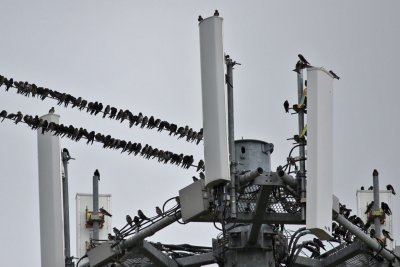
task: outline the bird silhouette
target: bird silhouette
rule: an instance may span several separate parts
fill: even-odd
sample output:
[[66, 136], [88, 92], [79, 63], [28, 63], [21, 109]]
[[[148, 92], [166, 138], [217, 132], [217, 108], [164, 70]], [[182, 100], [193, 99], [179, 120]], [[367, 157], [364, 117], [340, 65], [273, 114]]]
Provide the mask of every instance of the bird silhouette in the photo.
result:
[[63, 151], [62, 149], [64, 156], [65, 154], [66, 158], [71, 158], [70, 154], [67, 148], [63, 148]]
[[390, 215], [392, 214], [391, 210], [387, 203], [383, 202], [381, 202], [381, 206], [382, 210], [386, 213], [384, 214]]
[[94, 173], [94, 176], [97, 176], [100, 181], [100, 174], [97, 168]]
[[382, 232], [383, 236], [391, 241], [394, 241], [390, 235], [390, 234], [387, 230], [383, 229], [382, 228]]
[[337, 75], [331, 70], [329, 70], [329, 72], [333, 77], [334, 78], [338, 80], [341, 78]]
[[146, 217], [142, 210], [139, 209], [138, 211], [138, 215], [141, 220], [150, 220], [147, 216]]
[[375, 238], [375, 232], [376, 234], [375, 229], [371, 229], [369, 235], [370, 233], [370, 237], [373, 238]]
[[390, 192], [394, 195], [396, 195], [396, 193], [392, 185], [390, 184], [389, 184], [386, 186], [387, 190], [392, 191]]
[[310, 63], [305, 59], [303, 55], [299, 54], [298, 55], [298, 56], [301, 62], [307, 65], [310, 65]]
[[365, 214], [369, 213], [372, 209], [374, 204], [374, 201], [373, 201], [371, 202], [367, 205], [367, 207], [365, 213]]
[[198, 22], [199, 22], [203, 20], [202, 16], [199, 15], [198, 18]]
[[156, 208], [156, 212], [158, 216], [162, 216], [163, 214], [162, 210], [157, 206]]
[[49, 114], [54, 114], [55, 110], [53, 106], [49, 111]]
[[102, 207], [98, 210], [101, 212], [101, 213], [109, 217], [112, 217], [112, 215], [106, 210]]
[[198, 172], [203, 169], [204, 171], [204, 161], [201, 159], [200, 159], [197, 165], [196, 171]]
[[360, 190], [364, 190], [364, 185], [363, 187], [362, 185]]
[[126, 220], [128, 225], [129, 224], [132, 228], [133, 224], [133, 221], [130, 215], [126, 215]]
[[218, 10], [215, 10], [214, 15], [215, 16], [219, 16], [219, 14]]
[[0, 113], [0, 117], [4, 117], [3, 118], [1, 122], [3, 122], [5, 118], [6, 118], [8, 113], [7, 112], [6, 110], [2, 110]]
[[283, 105], [284, 105], [285, 112], [288, 113], [289, 111], [289, 102], [286, 100]]

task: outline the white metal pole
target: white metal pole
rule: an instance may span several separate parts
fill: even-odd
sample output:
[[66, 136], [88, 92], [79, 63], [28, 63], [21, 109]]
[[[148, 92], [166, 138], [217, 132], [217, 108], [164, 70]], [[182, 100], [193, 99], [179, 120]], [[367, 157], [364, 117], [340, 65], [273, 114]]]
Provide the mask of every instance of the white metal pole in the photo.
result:
[[[41, 255], [41, 266], [45, 267], [64, 266], [63, 216], [62, 212], [63, 208], [62, 203], [61, 168], [60, 140], [58, 136], [54, 136], [51, 132], [42, 134], [42, 129], [38, 128], [38, 161], [39, 183], [39, 198], [40, 220]], [[56, 123], [59, 123], [59, 115], [53, 114], [48, 114], [41, 117], [41, 119]]]

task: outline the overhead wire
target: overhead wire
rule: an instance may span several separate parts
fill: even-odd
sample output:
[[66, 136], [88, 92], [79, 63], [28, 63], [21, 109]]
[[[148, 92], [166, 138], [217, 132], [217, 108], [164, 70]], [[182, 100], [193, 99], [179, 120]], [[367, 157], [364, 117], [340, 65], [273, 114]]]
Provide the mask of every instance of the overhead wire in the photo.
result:
[[57, 105], [68, 107], [70, 103], [72, 108], [75, 107], [81, 111], [85, 109], [91, 115], [103, 114], [104, 119], [108, 114], [108, 118], [122, 122], [125, 120], [129, 122], [129, 127], [135, 126], [139, 126], [140, 128], [155, 129], [159, 132], [165, 131], [169, 133], [170, 136], [178, 136], [178, 139], [183, 139], [189, 142], [199, 144], [203, 137], [203, 131], [202, 127], [199, 131], [195, 131], [190, 126], [179, 126], [176, 124], [150, 116], [143, 115], [140, 111], [136, 116], [129, 110], [119, 109], [109, 105], [104, 105], [100, 102], [96, 101], [90, 101], [86, 100], [81, 97], [75, 97], [68, 93], [63, 93], [46, 88], [38, 86], [33, 83], [19, 81], [0, 75], [0, 86], [5, 85], [5, 91], [8, 92], [10, 88], [16, 89], [18, 94], [29, 98], [30, 96], [40, 98], [42, 101], [47, 98], [50, 98], [58, 101]]
[[92, 144], [96, 142], [103, 144], [103, 148], [107, 148], [117, 150], [122, 149], [121, 153], [126, 152], [135, 156], [139, 155], [147, 159], [153, 159], [157, 158], [157, 161], [164, 164], [169, 163], [187, 169], [191, 167], [197, 168], [197, 166], [193, 164], [194, 160], [192, 155], [185, 155], [182, 153], [178, 154], [170, 151], [154, 148], [147, 144], [143, 146], [139, 143], [114, 138], [109, 135], [106, 136], [98, 132], [93, 131], [89, 131], [81, 127], [77, 128], [72, 125], [67, 126], [63, 124], [59, 124], [42, 119], [37, 116], [28, 115], [24, 115], [19, 111], [16, 113], [10, 113], [3, 109], [0, 113], [0, 118], [2, 123], [6, 119], [13, 120], [15, 124], [24, 123], [31, 127], [32, 130], [36, 130], [41, 129], [43, 134], [47, 132], [51, 132], [56, 135], [62, 138], [65, 137], [73, 141], [80, 141], [82, 138], [87, 140], [86, 144]]

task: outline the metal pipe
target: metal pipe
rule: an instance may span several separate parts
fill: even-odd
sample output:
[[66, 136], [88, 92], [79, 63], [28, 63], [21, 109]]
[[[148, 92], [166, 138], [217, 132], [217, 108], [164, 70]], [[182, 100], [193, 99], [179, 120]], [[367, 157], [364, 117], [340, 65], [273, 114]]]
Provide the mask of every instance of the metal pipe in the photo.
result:
[[[302, 199], [306, 199], [306, 183], [305, 179], [306, 177], [305, 160], [301, 160], [303, 161], [300, 161], [300, 170], [298, 173], [297, 177], [300, 181], [299, 180], [300, 188], [300, 194]], [[303, 70], [299, 70], [298, 75], [297, 73], [298, 87], [298, 104], [300, 104], [303, 97]], [[299, 137], [302, 133], [304, 128], [304, 111], [303, 109], [299, 109], [298, 113], [299, 135]], [[299, 155], [301, 159], [305, 159], [305, 145], [301, 145], [299, 148]], [[305, 206], [303, 206], [301, 212], [302, 219], [305, 220], [306, 216]], [[300, 141], [303, 142], [305, 141]]]
[[286, 172], [282, 170], [278, 170], [277, 175], [281, 178], [284, 183], [289, 185], [290, 186], [294, 189], [297, 187], [297, 182], [295, 178], [291, 175], [287, 174]]
[[99, 193], [99, 176], [94, 175], [93, 178], [93, 211], [92, 215], [93, 221], [93, 239], [96, 243], [99, 239]]
[[234, 129], [234, 112], [233, 89], [233, 67], [235, 64], [229, 56], [226, 56], [227, 75], [226, 79], [227, 85], [228, 111], [228, 129], [229, 129], [228, 133], [230, 160], [230, 167], [231, 185], [230, 190], [231, 208], [230, 217], [233, 219], [237, 217], [237, 212], [236, 191], [236, 187], [235, 154]]
[[261, 167], [257, 168], [257, 169], [242, 175], [238, 176], [239, 184], [242, 185], [246, 184], [252, 181], [263, 173], [263, 169]]
[[68, 152], [62, 152], [62, 161], [64, 170], [64, 174], [62, 178], [63, 196], [63, 203], [64, 225], [64, 245], [65, 261], [65, 265], [66, 267], [70, 267], [74, 266], [74, 264], [71, 257], [70, 250], [70, 236], [69, 213], [69, 201], [68, 178], [68, 162], [71, 158]]
[[[379, 188], [379, 175], [377, 170], [375, 169], [373, 172], [373, 188], [374, 200], [373, 211], [378, 212], [380, 209]], [[375, 237], [380, 239], [381, 237], [381, 226], [380, 217], [376, 216], [374, 218], [375, 233]]]
[[350, 232], [353, 234], [368, 246], [372, 249], [377, 252], [386, 259], [392, 262], [393, 261], [395, 260], [395, 256], [392, 254], [381, 245], [375, 240], [370, 238], [369, 235], [365, 234], [360, 228], [354, 225], [343, 216], [338, 213], [334, 213], [333, 215], [333, 219], [343, 226]]

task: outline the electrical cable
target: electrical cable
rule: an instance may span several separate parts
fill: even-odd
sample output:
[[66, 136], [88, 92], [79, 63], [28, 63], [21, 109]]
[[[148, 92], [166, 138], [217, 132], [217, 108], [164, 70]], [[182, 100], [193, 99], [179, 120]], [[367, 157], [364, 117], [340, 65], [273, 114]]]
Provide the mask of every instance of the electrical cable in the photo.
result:
[[153, 129], [157, 128], [157, 131], [160, 132], [164, 130], [168, 132], [171, 137], [173, 133], [174, 136], [179, 135], [178, 139], [185, 137], [186, 142], [192, 142], [196, 141], [197, 145], [203, 138], [203, 132], [201, 128], [198, 132], [188, 126], [182, 127], [184, 126], [179, 127], [175, 124], [159, 119], [155, 119], [154, 116], [146, 116], [139, 112], [138, 115], [134, 115], [128, 110], [118, 109], [107, 104], [103, 111], [103, 104], [96, 101], [90, 102], [80, 97], [77, 98], [67, 93], [63, 93], [46, 88], [37, 86], [27, 82], [18, 82], [0, 75], [0, 87], [4, 84], [6, 87], [5, 91], [8, 92], [10, 88], [17, 89], [17, 94], [19, 94], [29, 98], [30, 96], [40, 98], [42, 101], [46, 98], [54, 99], [58, 101], [57, 105], [61, 105], [64, 104], [64, 107], [68, 107], [71, 103], [72, 108], [76, 107], [80, 110], [86, 109], [89, 114], [95, 116], [99, 113], [102, 113], [104, 118], [109, 114], [109, 118], [123, 121], [126, 119], [129, 123], [129, 127], [138, 126], [141, 128]]
[[76, 265], [76, 267], [79, 267], [79, 262], [80, 264], [81, 260], [89, 256], [86, 254], [85, 255], [81, 257], [78, 261]]
[[65, 137], [74, 141], [80, 141], [82, 138], [87, 140], [86, 144], [93, 144], [93, 142], [103, 143], [103, 148], [116, 149], [114, 150], [122, 149], [121, 153], [126, 152], [129, 154], [133, 153], [134, 156], [140, 155], [146, 159], [153, 159], [157, 158], [158, 163], [169, 163], [187, 169], [190, 167], [198, 167], [193, 164], [193, 156], [175, 153], [165, 150], [161, 150], [157, 148], [153, 148], [147, 144], [143, 148], [140, 143], [132, 142], [114, 138], [109, 135], [106, 136], [98, 132], [97, 134], [93, 131], [89, 131], [83, 128], [78, 128], [71, 125], [67, 126], [41, 119], [36, 114], [35, 118], [31, 115], [24, 115], [20, 112], [14, 113], [9, 113], [4, 110], [0, 114], [0, 118], [14, 120], [15, 124], [20, 123], [18, 122], [24, 123], [30, 126], [32, 130], [42, 129], [42, 135], [46, 132], [50, 132], [61, 137], [61, 138]]

